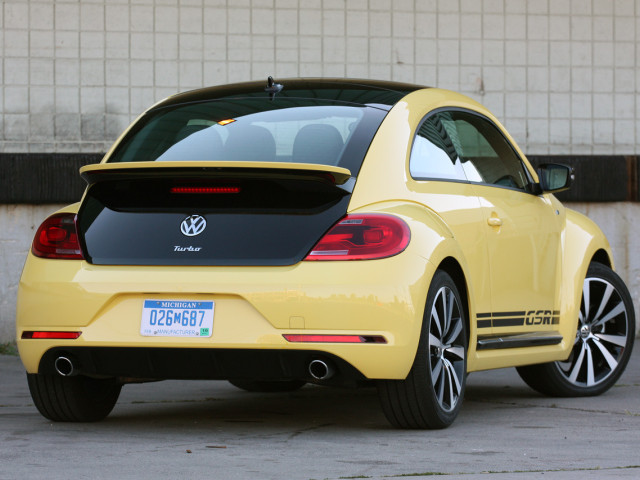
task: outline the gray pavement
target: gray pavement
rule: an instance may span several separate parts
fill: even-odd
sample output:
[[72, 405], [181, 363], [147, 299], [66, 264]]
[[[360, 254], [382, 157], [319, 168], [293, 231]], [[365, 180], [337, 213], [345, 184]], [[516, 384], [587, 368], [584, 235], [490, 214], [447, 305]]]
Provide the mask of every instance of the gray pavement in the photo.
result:
[[381, 412], [375, 389], [345, 390], [308, 386], [293, 394], [253, 394], [241, 391], [225, 382], [173, 381], [125, 386], [117, 406], [105, 421], [93, 424], [51, 423], [39, 415], [31, 401], [19, 358], [0, 355], [0, 479], [43, 478], [51, 479], [116, 478], [308, 479], [383, 478], [421, 477], [441, 475], [449, 479], [561, 479], [640, 478], [640, 344], [637, 340], [629, 367], [616, 386], [601, 397], [577, 399], [544, 398], [528, 388], [512, 369], [474, 373], [468, 379], [467, 395], [460, 416], [451, 428], [439, 431], [401, 431], [390, 428]]

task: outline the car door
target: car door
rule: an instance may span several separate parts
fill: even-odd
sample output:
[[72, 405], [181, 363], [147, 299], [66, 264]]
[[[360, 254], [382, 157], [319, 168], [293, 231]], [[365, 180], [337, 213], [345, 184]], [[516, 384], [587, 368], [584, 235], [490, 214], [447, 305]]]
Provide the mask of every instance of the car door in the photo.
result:
[[439, 113], [441, 121], [455, 145], [466, 176], [471, 183], [480, 202], [484, 219], [484, 229], [487, 234], [487, 255], [490, 263], [491, 311], [478, 311], [478, 319], [487, 329], [478, 329], [479, 337], [485, 331], [495, 336], [525, 333], [557, 331], [558, 315], [558, 287], [561, 261], [560, 213], [553, 208], [549, 199], [532, 193], [532, 178], [516, 151], [497, 126], [486, 117], [468, 111], [454, 110]]
[[[409, 190], [415, 194], [415, 200], [436, 212], [450, 228], [464, 255], [470, 285], [474, 287], [474, 300], [471, 306], [472, 311], [491, 312], [490, 268], [486, 245], [487, 233], [480, 203], [474, 191], [474, 187], [466, 178], [461, 161], [454, 145], [443, 126], [437, 113], [431, 113], [425, 117], [418, 128], [414, 139], [409, 163], [410, 179], [407, 184]], [[476, 326], [480, 327], [487, 320], [483, 320]]]

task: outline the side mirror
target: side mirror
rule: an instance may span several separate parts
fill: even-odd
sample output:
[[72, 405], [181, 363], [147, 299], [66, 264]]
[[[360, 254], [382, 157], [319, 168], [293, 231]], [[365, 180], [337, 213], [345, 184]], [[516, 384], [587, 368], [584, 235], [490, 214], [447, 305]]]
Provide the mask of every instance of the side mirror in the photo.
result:
[[575, 178], [575, 173], [573, 168], [566, 165], [558, 164], [543, 164], [538, 167], [537, 171], [541, 188], [544, 193], [553, 193], [563, 191], [570, 188]]

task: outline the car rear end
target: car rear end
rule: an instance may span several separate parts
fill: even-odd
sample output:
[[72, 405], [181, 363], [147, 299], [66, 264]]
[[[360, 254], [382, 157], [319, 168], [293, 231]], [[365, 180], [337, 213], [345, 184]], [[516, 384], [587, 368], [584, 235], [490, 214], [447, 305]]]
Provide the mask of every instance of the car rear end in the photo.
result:
[[88, 186], [81, 203], [70, 206], [48, 218], [38, 230], [21, 279], [18, 298], [17, 331], [20, 354], [28, 374], [114, 379], [119, 383], [170, 378], [247, 379], [270, 381], [297, 380], [351, 386], [375, 378], [404, 378], [413, 360], [416, 329], [421, 323], [424, 298], [432, 268], [410, 241], [411, 214], [400, 204], [383, 204], [361, 211], [349, 211], [349, 201], [370, 142], [392, 105], [408, 92], [376, 84], [291, 81], [277, 94], [266, 92], [257, 83], [199, 91], [173, 97], [149, 110], [128, 130], [100, 164], [81, 169]]

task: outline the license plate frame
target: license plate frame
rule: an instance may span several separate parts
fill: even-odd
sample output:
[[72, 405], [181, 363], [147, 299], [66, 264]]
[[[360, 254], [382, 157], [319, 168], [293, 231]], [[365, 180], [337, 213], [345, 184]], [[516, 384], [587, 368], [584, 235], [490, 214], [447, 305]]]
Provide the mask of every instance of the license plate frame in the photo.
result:
[[144, 299], [140, 325], [140, 335], [148, 337], [208, 338], [212, 337], [215, 302], [211, 300], [203, 301], [160, 299]]

